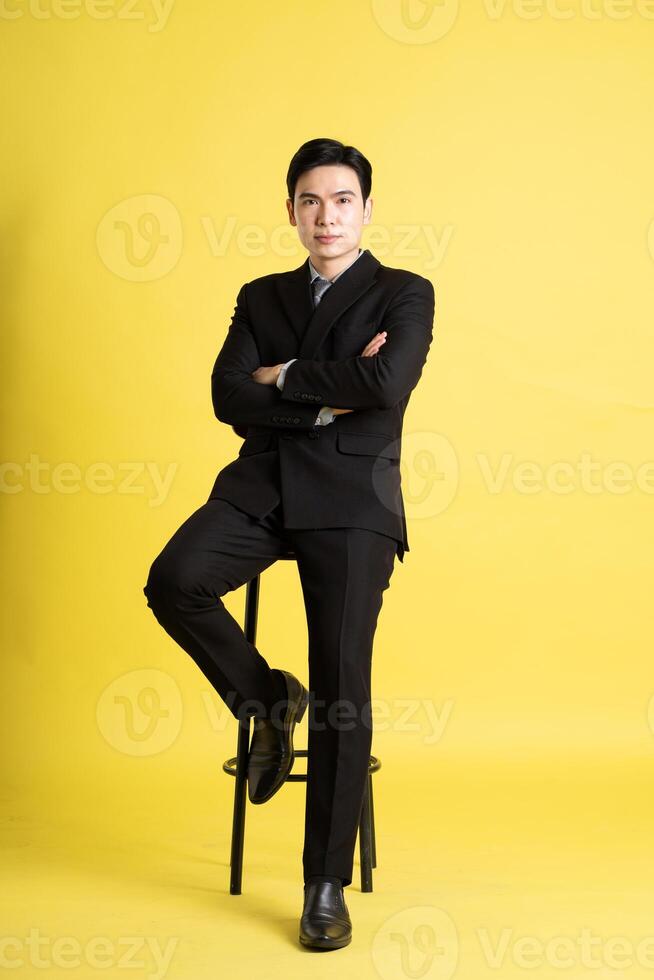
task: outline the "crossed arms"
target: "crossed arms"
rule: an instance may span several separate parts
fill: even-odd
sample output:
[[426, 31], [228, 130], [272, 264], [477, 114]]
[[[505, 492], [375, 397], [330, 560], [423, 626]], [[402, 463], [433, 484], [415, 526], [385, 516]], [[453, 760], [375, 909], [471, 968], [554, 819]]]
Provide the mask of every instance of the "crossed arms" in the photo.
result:
[[314, 425], [320, 405], [351, 410], [392, 407], [408, 395], [420, 378], [433, 336], [434, 288], [429, 280], [417, 276], [400, 289], [391, 302], [383, 318], [386, 341], [375, 356], [356, 356], [340, 360], [320, 361], [309, 359], [296, 359], [288, 366], [282, 391], [274, 384], [260, 384], [251, 376], [260, 366], [260, 358], [252, 330], [247, 305], [247, 284], [241, 288], [227, 336], [214, 364], [211, 379], [212, 403], [216, 417], [227, 424], [243, 426], [253, 425], [277, 428], [311, 429]]

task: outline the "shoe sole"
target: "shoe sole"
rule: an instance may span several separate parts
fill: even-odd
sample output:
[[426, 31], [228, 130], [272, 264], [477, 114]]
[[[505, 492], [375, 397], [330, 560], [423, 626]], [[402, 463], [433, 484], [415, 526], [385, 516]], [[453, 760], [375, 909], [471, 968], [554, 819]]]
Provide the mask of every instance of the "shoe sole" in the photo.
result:
[[351, 935], [346, 940], [315, 940], [311, 941], [303, 939], [300, 935], [300, 943], [306, 947], [316, 949], [328, 950], [333, 949], [342, 948], [350, 943], [352, 939]]
[[293, 767], [295, 756], [293, 744], [294, 728], [302, 719], [306, 710], [309, 699], [309, 691], [304, 687], [302, 698], [298, 704], [296, 710], [291, 712], [285, 721], [289, 727], [289, 735], [290, 753], [288, 765], [278, 774], [278, 778], [281, 777], [279, 782], [265, 797], [261, 797], [255, 800], [250, 799], [251, 804], [258, 805], [264, 803], [271, 799], [279, 790], [286, 780]]

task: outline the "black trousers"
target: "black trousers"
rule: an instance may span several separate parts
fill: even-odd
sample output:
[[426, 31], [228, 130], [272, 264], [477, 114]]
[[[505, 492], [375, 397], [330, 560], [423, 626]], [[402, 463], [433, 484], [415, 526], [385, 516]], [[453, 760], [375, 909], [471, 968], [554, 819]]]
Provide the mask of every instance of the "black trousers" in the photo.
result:
[[393, 570], [397, 543], [392, 537], [361, 528], [284, 529], [281, 504], [261, 520], [250, 515], [226, 500], [212, 497], [185, 520], [152, 563], [144, 590], [148, 606], [167, 633], [189, 654], [237, 718], [270, 710], [274, 674], [261, 652], [247, 640], [242, 628], [225, 607], [220, 597], [241, 586], [292, 549], [298, 566], [308, 627], [308, 739], [305, 827], [303, 858], [304, 879], [317, 874], [340, 876], [346, 886], [352, 882], [354, 852], [372, 742], [371, 679], [373, 639], [383, 598]]

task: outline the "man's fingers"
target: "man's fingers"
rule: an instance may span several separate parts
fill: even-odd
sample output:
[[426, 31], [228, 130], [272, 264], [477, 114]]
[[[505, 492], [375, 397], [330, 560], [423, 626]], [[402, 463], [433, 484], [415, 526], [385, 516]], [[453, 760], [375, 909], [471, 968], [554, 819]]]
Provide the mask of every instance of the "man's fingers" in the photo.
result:
[[386, 331], [377, 333], [364, 349], [361, 356], [369, 356], [377, 352], [381, 345], [385, 342], [386, 336]]

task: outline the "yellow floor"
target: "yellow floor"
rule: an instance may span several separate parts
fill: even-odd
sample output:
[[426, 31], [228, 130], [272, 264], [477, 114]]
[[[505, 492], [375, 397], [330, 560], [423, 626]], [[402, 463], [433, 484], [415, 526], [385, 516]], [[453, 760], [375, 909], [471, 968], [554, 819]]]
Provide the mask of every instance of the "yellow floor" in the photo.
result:
[[[2, 890], [3, 962], [8, 976], [173, 978], [270, 977], [344, 976], [393, 978], [581, 978], [637, 978], [654, 976], [654, 760], [614, 758], [600, 765], [597, 756], [493, 761], [443, 759], [424, 753], [432, 769], [409, 771], [405, 758], [390, 759], [375, 776], [378, 860], [373, 893], [360, 893], [358, 854], [353, 883], [345, 891], [353, 922], [353, 942], [346, 948], [324, 954], [304, 950], [296, 941], [302, 897], [301, 853], [304, 784], [287, 784], [269, 803], [247, 809], [243, 894], [229, 895], [229, 844], [233, 779], [197, 769], [152, 783], [127, 765], [123, 788], [91, 771], [16, 799], [7, 791], [2, 804], [5, 884]], [[19, 958], [22, 969], [7, 968]]]

